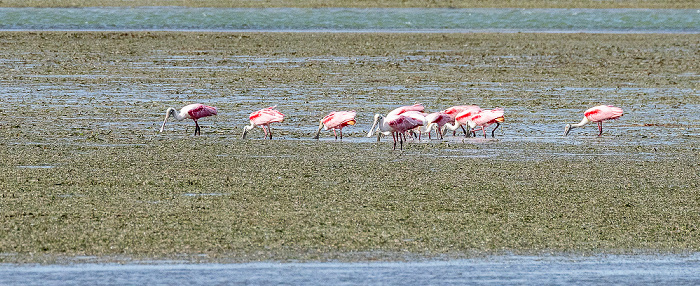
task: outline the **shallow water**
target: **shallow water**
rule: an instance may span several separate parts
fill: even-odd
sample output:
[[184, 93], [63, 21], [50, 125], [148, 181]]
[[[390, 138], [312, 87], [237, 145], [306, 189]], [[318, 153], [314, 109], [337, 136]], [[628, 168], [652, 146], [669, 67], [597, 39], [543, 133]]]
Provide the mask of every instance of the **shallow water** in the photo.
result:
[[688, 256], [674, 255], [650, 255], [628, 256], [605, 255], [588, 257], [568, 256], [501, 256], [473, 259], [438, 261], [344, 263], [278, 263], [272, 262], [233, 264], [181, 264], [176, 262], [149, 264], [100, 264], [42, 265], [10, 265], [0, 266], [0, 285], [174, 285], [178, 284], [199, 285], [245, 284], [256, 285], [385, 285], [483, 284], [516, 285], [527, 284], [569, 284], [573, 283], [638, 285], [651, 284], [682, 285], [697, 285], [700, 281], [700, 256], [693, 254]]
[[548, 32], [644, 32], [664, 33], [669, 32], [700, 33], [700, 10], [690, 9], [515, 9], [493, 8], [471, 9], [446, 9], [376, 8], [370, 9], [336, 8], [262, 8], [258, 9], [238, 8], [223, 9], [219, 8], [151, 7], [116, 8], [99, 7], [95, 8], [0, 8], [0, 29], [13, 30], [61, 30], [66, 29], [89, 30], [206, 30], [229, 31], [243, 30], [286, 31], [396, 31], [412, 32], [421, 31], [493, 31], [512, 32], [525, 31]]
[[[354, 109], [358, 111], [357, 124], [343, 129], [344, 143], [376, 143], [376, 137], [365, 138], [376, 112], [384, 114], [403, 104], [423, 102], [427, 112], [440, 111], [452, 105], [436, 103], [436, 94], [466, 93], [457, 104], [476, 104], [485, 109], [500, 107], [505, 109], [506, 121], [495, 133], [496, 139], [514, 142], [609, 145], [614, 146], [643, 146], [650, 147], [684, 143], [696, 140], [700, 133], [700, 105], [688, 102], [688, 98], [698, 97], [700, 91], [691, 89], [626, 87], [618, 88], [573, 87], [551, 88], [552, 84], [545, 82], [531, 82], [526, 85], [515, 83], [472, 83], [466, 82], [436, 85], [430, 83], [407, 86], [373, 87], [359, 81], [321, 87], [314, 83], [297, 83], [279, 86], [262, 86], [246, 90], [244, 94], [212, 96], [221, 92], [214, 90], [194, 91], [190, 94], [176, 95], [161, 84], [135, 84], [127, 89], [115, 84], [92, 87], [103, 88], [99, 93], [78, 84], [45, 83], [24, 85], [20, 88], [9, 87], [1, 92], [5, 104], [36, 111], [17, 118], [27, 124], [41, 125], [45, 119], [34, 115], [48, 110], [78, 108], [81, 102], [89, 102], [94, 111], [77, 115], [61, 116], [61, 121], [53, 122], [70, 129], [73, 134], [98, 135], [135, 133], [150, 138], [179, 135], [186, 136], [193, 132], [192, 121], [172, 121], [166, 124], [164, 133], [158, 133], [164, 114], [144, 105], [179, 101], [202, 102], [219, 107], [218, 117], [200, 119], [204, 136], [225, 136], [236, 139], [242, 134], [242, 127], [247, 125], [248, 114], [273, 102], [287, 117], [284, 123], [272, 125], [275, 139], [296, 140], [310, 140], [318, 127], [318, 120], [331, 110]], [[598, 138], [596, 125], [592, 124], [573, 130], [567, 138], [562, 137], [565, 123], [579, 123], [587, 106], [576, 108], [552, 108], [545, 105], [549, 102], [578, 101], [582, 98], [595, 102], [621, 106], [626, 114], [619, 120], [603, 123], [603, 137]], [[474, 144], [489, 143], [480, 134], [475, 138], [465, 138], [458, 133], [455, 137], [449, 131], [443, 140], [429, 140], [425, 134], [422, 140], [410, 139], [409, 143], [439, 144], [443, 143]], [[372, 95], [389, 92], [398, 98], [405, 97], [410, 101], [375, 100]], [[533, 103], [532, 97], [522, 98], [518, 96], [524, 93], [545, 94], [544, 104]], [[350, 101], [326, 96], [329, 88], [336, 94], [354, 94]], [[335, 142], [332, 131], [321, 131], [320, 141]], [[147, 116], [131, 117], [133, 108], [153, 111]], [[248, 136], [253, 140], [262, 139], [262, 130], [256, 127]], [[287, 67], [292, 59], [286, 59], [278, 64], [271, 64], [268, 68]], [[303, 61], [325, 60], [344, 61], [335, 57], [298, 60]], [[119, 118], [110, 117], [110, 110], [124, 110]], [[383, 136], [381, 142], [391, 141], [391, 136]], [[190, 68], [211, 68], [205, 64]], [[650, 100], [653, 98], [665, 98], [665, 102]], [[27, 132], [42, 132], [42, 129], [32, 129]], [[197, 57], [192, 56], [189, 60], [196, 63]], [[63, 136], [55, 140], [70, 140]], [[531, 86], [542, 86], [534, 91]], [[134, 70], [145, 68], [139, 65]], [[487, 97], [481, 94], [496, 94]], [[153, 64], [147, 67], [158, 68]]]

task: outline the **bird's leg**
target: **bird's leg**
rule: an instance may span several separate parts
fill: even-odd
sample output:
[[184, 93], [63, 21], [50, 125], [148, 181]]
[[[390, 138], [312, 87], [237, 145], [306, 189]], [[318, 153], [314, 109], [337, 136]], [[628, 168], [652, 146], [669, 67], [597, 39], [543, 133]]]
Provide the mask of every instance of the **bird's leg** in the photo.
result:
[[343, 136], [342, 129], [339, 129], [340, 139], [342, 142]]
[[260, 127], [263, 129], [265, 137], [266, 139], [268, 136], [268, 132], [267, 128], [263, 125]]
[[338, 137], [336, 133], [336, 129], [333, 129], [334, 134], [336, 141], [338, 138]]
[[602, 121], [600, 121], [599, 123], [598, 121], [598, 126], [599, 132], [598, 136], [601, 136], [602, 134]]
[[492, 131], [492, 138], [495, 138], [495, 133], [496, 129], [500, 126], [500, 123], [498, 122], [496, 122], [496, 126]]
[[481, 129], [483, 133], [484, 138], [488, 137], [486, 135], [486, 131], [485, 127], [482, 126]]
[[195, 131], [195, 136], [200, 135], [201, 135], [200, 128], [200, 126], [199, 126], [197, 121], [195, 121], [196, 126]]
[[272, 140], [272, 135], [271, 126], [268, 126], [268, 129], [269, 139]]
[[406, 141], [406, 136], [404, 132], [403, 137], [399, 137], [400, 146], [400, 150], [403, 150], [403, 143], [405, 139]]
[[397, 139], [397, 134], [394, 132], [392, 132], [393, 144], [393, 150], [395, 150]]
[[[468, 137], [467, 132], [463, 125], [461, 126], [460, 126], [463, 131], [465, 137]], [[456, 133], [456, 129], [453, 133], [453, 135], [454, 137]]]

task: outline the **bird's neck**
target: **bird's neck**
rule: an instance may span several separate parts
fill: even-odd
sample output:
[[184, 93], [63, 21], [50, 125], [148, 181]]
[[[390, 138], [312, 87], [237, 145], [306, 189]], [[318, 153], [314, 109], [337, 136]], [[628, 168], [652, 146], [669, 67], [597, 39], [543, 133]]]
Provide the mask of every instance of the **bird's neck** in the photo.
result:
[[589, 120], [585, 117], [584, 117], [581, 122], [576, 124], [572, 124], [571, 127], [580, 127], [589, 123], [591, 121]]
[[386, 121], [385, 118], [381, 118], [378, 123], [378, 127], [379, 129], [382, 133], [386, 132], [390, 132], [393, 131], [393, 130]]
[[317, 131], [314, 137], [314, 139], [318, 139], [319, 137], [319, 135], [321, 131], [324, 127], [323, 121], [321, 121]]
[[439, 124], [432, 122], [434, 123], [431, 123], [426, 126], [419, 126], [419, 131], [422, 132], [430, 132], [433, 127], [438, 125]]
[[186, 118], [184, 116], [179, 112], [173, 108], [169, 108], [167, 112], [170, 116], [179, 121], [180, 121]]
[[459, 122], [455, 122], [455, 125], [450, 124], [452, 123], [447, 123], [443, 126], [443, 130], [444, 130], [448, 129], [452, 131], [456, 131], [460, 126], [461, 124]]

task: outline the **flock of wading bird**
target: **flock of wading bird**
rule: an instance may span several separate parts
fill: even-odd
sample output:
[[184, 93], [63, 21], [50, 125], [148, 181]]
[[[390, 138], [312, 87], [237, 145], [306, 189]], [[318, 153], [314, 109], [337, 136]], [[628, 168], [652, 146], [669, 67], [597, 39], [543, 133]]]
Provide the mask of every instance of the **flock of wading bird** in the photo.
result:
[[[427, 132], [430, 139], [433, 129], [440, 140], [448, 129], [453, 131], [453, 136], [460, 127], [463, 131], [465, 137], [476, 136], [476, 131], [481, 131], [486, 138], [486, 128], [494, 124], [497, 124], [491, 131], [491, 136], [495, 138], [495, 131], [505, 119], [503, 109], [482, 110], [479, 106], [473, 105], [454, 106], [439, 112], [429, 113], [424, 113], [424, 108], [420, 103], [408, 106], [404, 106], [394, 109], [385, 116], [380, 114], [375, 114], [373, 124], [366, 137], [373, 137], [376, 133], [378, 142], [381, 135], [392, 135], [394, 141], [393, 150], [397, 149], [395, 144], [399, 141], [401, 150], [407, 135], [420, 138], [421, 134]], [[569, 124], [565, 126], [564, 136], [568, 135], [571, 129], [585, 125], [591, 122], [597, 122], [599, 131], [598, 137], [602, 135], [602, 121], [616, 119], [623, 115], [623, 110], [618, 107], [606, 105], [600, 105], [588, 109], [584, 113], [584, 117], [579, 124]], [[217, 108], [201, 104], [191, 104], [183, 107], [179, 112], [172, 107], [167, 110], [160, 132], [163, 131], [168, 118], [172, 117], [178, 120], [191, 119], [196, 123], [195, 135], [201, 135], [200, 126], [196, 120], [217, 114]], [[270, 124], [283, 122], [285, 115], [276, 109], [276, 105], [250, 113], [250, 125], [244, 127], [242, 137], [244, 140], [249, 130], [259, 126], [263, 129], [266, 138], [272, 139]], [[313, 138], [317, 140], [322, 129], [332, 130], [337, 141], [339, 132], [342, 141], [342, 129], [349, 125], [355, 125], [356, 111], [334, 111], [321, 119], [318, 130]]]

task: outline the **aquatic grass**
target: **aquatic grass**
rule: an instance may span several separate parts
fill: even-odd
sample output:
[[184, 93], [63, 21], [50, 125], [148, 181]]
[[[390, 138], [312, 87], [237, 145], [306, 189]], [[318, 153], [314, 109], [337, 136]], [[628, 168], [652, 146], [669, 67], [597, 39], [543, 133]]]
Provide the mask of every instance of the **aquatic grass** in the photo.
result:
[[[642, 249], [673, 251], [697, 249], [698, 189], [697, 174], [687, 174], [688, 167], [697, 164], [697, 156], [666, 162], [622, 161], [609, 158], [570, 160], [515, 161], [464, 157], [447, 159], [416, 156], [409, 150], [399, 155], [377, 156], [378, 146], [367, 150], [339, 144], [302, 144], [286, 141], [258, 145], [240, 141], [197, 144], [199, 160], [170, 165], [167, 159], [182, 160], [192, 145], [174, 140], [148, 147], [97, 148], [54, 169], [40, 170], [4, 168], [3, 192], [4, 232], [0, 248], [7, 253], [47, 253], [57, 255], [95, 255], [166, 256], [182, 253], [204, 253], [219, 256], [235, 253], [284, 259], [317, 252], [344, 253], [374, 251], [444, 254], [469, 252], [536, 251], [613, 252]], [[8, 165], [24, 164], [28, 159], [46, 160], [46, 153], [72, 153], [75, 147], [56, 146], [47, 150], [33, 148], [21, 156], [12, 155], [17, 147], [8, 148]], [[242, 156], [214, 157], [210, 155], [232, 150], [268, 153], [273, 151], [293, 156], [252, 157]], [[216, 192], [224, 195], [190, 197], [183, 194]], [[317, 156], [313, 154], [338, 154], [341, 158], [352, 157], [351, 161], [338, 161], [331, 156]], [[500, 144], [491, 148], [523, 148], [518, 144]], [[576, 152], [591, 152], [587, 147]]]

